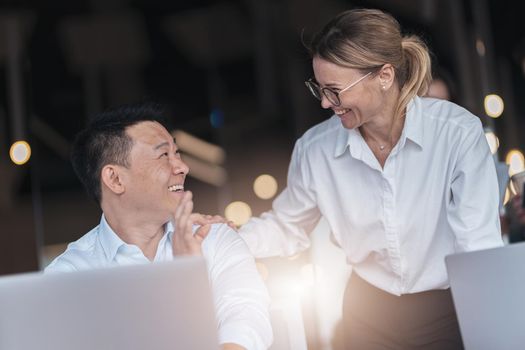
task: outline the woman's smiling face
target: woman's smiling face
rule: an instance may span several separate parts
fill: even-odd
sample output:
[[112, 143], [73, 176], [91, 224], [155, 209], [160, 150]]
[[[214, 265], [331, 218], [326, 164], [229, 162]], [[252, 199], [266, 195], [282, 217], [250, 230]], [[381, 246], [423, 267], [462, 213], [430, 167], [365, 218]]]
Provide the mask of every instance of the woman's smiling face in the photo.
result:
[[[352, 129], [357, 128], [368, 122], [380, 113], [384, 104], [384, 95], [377, 74], [371, 74], [365, 77], [362, 71], [355, 69], [343, 67], [330, 62], [318, 57], [314, 57], [313, 62], [313, 68], [316, 80], [321, 88], [327, 87], [336, 92], [339, 92], [340, 105], [338, 106], [331, 102], [322, 94], [321, 106], [326, 109], [331, 108], [335, 114], [339, 116], [344, 127], [348, 129]], [[348, 86], [354, 83], [356, 84], [345, 90]]]

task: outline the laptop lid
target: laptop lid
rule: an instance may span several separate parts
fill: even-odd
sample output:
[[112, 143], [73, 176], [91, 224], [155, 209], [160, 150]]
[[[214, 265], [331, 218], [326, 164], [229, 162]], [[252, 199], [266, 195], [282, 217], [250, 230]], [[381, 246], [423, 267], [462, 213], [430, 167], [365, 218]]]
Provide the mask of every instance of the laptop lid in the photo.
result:
[[525, 348], [525, 242], [492, 249], [451, 255], [445, 258], [453, 297], [465, 349], [504, 349], [509, 350]]
[[217, 331], [214, 310], [205, 261], [201, 258], [178, 258], [169, 262], [45, 275], [38, 273], [10, 276], [0, 278], [0, 349], [10, 350], [43, 349], [64, 350], [171, 349], [218, 349]]

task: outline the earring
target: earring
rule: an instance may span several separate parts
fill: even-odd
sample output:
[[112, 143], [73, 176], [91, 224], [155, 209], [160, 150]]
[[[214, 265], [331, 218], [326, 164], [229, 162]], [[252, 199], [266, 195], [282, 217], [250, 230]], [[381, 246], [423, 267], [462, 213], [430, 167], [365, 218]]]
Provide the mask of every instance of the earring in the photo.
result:
[[385, 90], [386, 89], [386, 85], [382, 85], [382, 89]]

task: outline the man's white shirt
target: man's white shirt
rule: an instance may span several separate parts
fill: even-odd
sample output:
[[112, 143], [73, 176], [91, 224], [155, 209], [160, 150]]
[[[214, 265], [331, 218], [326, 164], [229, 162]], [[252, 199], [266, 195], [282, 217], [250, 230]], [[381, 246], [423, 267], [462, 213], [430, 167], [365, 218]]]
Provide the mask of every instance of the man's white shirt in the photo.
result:
[[[256, 268], [254, 260], [243, 240], [231, 228], [224, 224], [214, 224], [202, 245], [202, 250], [207, 266], [217, 315], [219, 343], [236, 343], [248, 349], [267, 349], [273, 340], [273, 336], [268, 314], [269, 296], [262, 280]], [[46, 268], [44, 272], [65, 272], [107, 267], [151, 263], [137, 246], [124, 243], [110, 227], [102, 214], [101, 223], [78, 240], [69, 244], [65, 252], [58, 257]], [[173, 224], [167, 223], [164, 235], [158, 245], [154, 262], [173, 260], [172, 242]]]

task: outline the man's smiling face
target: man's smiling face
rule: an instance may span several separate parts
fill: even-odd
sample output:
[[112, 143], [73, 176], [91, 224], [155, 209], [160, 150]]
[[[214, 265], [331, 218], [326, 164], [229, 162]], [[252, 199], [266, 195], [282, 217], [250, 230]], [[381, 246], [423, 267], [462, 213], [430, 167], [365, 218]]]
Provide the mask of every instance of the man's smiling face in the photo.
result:
[[128, 207], [135, 211], [140, 215], [147, 213], [153, 218], [157, 218], [168, 221], [177, 208], [184, 193], [184, 186], [185, 178], [189, 170], [187, 166], [182, 160], [180, 154], [172, 136], [160, 123], [150, 121], [146, 121], [134, 125], [126, 129], [126, 132], [133, 141], [133, 145], [129, 155], [129, 168], [124, 170], [125, 192]]

